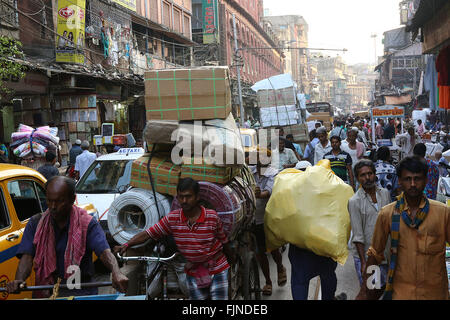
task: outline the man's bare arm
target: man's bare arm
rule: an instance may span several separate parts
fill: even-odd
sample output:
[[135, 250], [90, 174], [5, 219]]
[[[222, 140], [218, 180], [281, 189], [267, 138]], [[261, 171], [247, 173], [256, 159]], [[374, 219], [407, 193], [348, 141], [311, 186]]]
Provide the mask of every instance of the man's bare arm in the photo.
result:
[[27, 254], [23, 254], [19, 262], [19, 264], [16, 272], [15, 279], [7, 284], [7, 289], [8, 293], [20, 293], [19, 288], [21, 284], [25, 283], [26, 279], [30, 276], [32, 269], [33, 262], [33, 258], [31, 255]]
[[105, 249], [102, 253], [99, 258], [105, 266], [106, 267], [111, 271], [112, 275], [112, 279], [113, 287], [119, 291], [123, 293], [126, 292], [128, 284], [128, 279], [125, 275], [121, 273], [116, 259], [112, 253], [110, 249]]

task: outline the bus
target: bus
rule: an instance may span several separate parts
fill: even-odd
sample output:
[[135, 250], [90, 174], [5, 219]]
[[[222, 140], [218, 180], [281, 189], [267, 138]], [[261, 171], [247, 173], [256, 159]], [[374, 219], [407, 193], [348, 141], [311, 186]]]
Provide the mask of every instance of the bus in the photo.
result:
[[331, 118], [332, 117], [334, 116], [334, 112], [333, 108], [330, 103], [326, 102], [313, 102], [315, 103], [310, 103], [306, 104], [306, 108], [308, 112], [312, 114], [315, 113], [324, 112], [328, 112]]

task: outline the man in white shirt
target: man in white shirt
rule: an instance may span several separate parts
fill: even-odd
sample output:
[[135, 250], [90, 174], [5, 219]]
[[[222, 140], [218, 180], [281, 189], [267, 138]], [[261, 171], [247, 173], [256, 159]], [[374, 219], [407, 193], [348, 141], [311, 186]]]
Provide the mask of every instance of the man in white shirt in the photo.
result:
[[287, 168], [294, 168], [298, 161], [298, 159], [295, 154], [294, 151], [288, 148], [285, 148], [285, 141], [282, 137], [279, 140], [278, 153], [276, 150], [274, 153], [274, 157], [272, 158], [274, 161], [272, 165], [277, 169], [281, 171]]
[[414, 155], [413, 154], [413, 150], [415, 145], [422, 142], [421, 138], [415, 133], [415, 129], [412, 126], [407, 129], [407, 133], [402, 134], [398, 134], [395, 138], [395, 141], [397, 145], [401, 147], [402, 157], [403, 158]]
[[82, 141], [81, 148], [83, 151], [81, 154], [76, 157], [75, 168], [74, 167], [75, 172], [75, 176], [76, 180], [78, 180], [82, 177], [89, 167], [95, 160], [97, 157], [95, 153], [89, 152], [89, 142], [85, 140], [86, 141]]
[[316, 130], [317, 135], [319, 139], [319, 143], [316, 144], [314, 152], [314, 165], [316, 165], [319, 161], [323, 159], [324, 155], [332, 150], [331, 144], [329, 140], [328, 139], [327, 132], [326, 128], [322, 126]]

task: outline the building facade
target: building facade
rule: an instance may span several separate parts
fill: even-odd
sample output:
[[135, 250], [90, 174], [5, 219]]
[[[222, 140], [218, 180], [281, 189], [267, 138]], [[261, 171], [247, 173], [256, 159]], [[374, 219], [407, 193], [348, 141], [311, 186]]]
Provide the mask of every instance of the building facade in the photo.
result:
[[285, 73], [290, 73], [294, 81], [296, 82], [300, 92], [310, 94], [311, 85], [310, 74], [308, 67], [308, 56], [309, 52], [308, 47], [308, 25], [302, 16], [294, 15], [288, 15], [284, 16], [265, 16], [262, 21], [269, 23], [285, 49], [284, 51], [285, 57]]
[[[76, 139], [87, 140], [93, 145], [93, 136], [101, 134], [101, 124], [106, 122], [115, 124], [115, 133], [125, 134], [131, 132], [140, 144], [145, 123], [144, 88], [144, 72], [148, 70], [192, 65], [192, 5], [190, 0], [161, 1], [157, 0], [65, 0], [32, 0], [28, 1], [6, 0], [1, 2], [2, 14], [6, 8], [10, 20], [0, 23], [0, 35], [19, 40], [23, 45], [24, 58], [13, 60], [27, 67], [26, 76], [22, 79], [5, 82], [14, 92], [13, 96], [2, 98], [0, 105], [3, 110], [1, 139], [9, 143], [11, 132], [21, 123], [35, 127], [45, 125], [58, 126], [64, 166], [71, 145]], [[72, 19], [78, 19], [74, 25], [70, 25]]]

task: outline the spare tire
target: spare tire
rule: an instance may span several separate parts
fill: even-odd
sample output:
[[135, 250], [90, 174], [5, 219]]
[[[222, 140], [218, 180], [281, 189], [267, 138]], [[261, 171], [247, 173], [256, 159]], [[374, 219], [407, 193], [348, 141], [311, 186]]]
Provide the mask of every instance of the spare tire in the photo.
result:
[[[154, 199], [153, 192], [145, 189], [134, 188], [118, 196], [112, 203], [109, 210], [107, 220], [108, 224], [108, 228], [114, 240], [121, 245], [127, 242], [138, 233], [149, 228], [158, 222], [162, 218], [170, 212], [170, 202], [168, 198], [158, 193], [156, 195], [159, 210], [161, 217], [159, 217], [157, 208]], [[137, 248], [145, 244], [135, 246]]]

